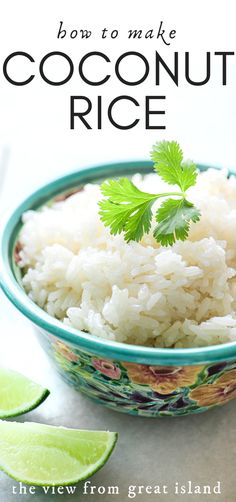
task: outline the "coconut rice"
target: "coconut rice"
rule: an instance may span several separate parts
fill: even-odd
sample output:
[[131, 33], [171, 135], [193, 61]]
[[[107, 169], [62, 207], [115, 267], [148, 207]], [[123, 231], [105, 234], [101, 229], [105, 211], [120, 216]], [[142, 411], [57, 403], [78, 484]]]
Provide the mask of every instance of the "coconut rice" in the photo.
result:
[[[23, 285], [30, 298], [51, 315], [72, 327], [109, 340], [160, 347], [195, 347], [236, 341], [236, 177], [227, 178], [227, 172], [210, 169], [198, 176], [197, 185], [189, 190], [189, 199], [201, 210], [201, 220], [191, 226], [188, 240], [176, 243], [171, 247], [162, 247], [154, 239], [151, 233], [144, 236], [141, 242], [126, 243], [122, 235], [112, 236], [100, 221], [97, 202], [101, 197], [99, 185], [85, 185], [84, 190], [38, 211], [28, 211], [23, 216], [23, 226], [19, 238], [21, 247], [19, 264], [23, 272]], [[133, 177], [133, 182], [144, 191], [155, 193], [166, 191], [167, 186], [155, 173], [142, 177], [138, 174]]]

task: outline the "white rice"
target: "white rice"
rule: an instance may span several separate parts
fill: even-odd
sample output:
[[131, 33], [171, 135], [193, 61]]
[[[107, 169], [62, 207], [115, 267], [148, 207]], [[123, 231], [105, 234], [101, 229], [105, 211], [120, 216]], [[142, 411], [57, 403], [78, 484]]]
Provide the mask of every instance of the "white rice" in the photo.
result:
[[[115, 341], [162, 347], [191, 347], [211, 345], [236, 340], [236, 177], [227, 178], [227, 172], [211, 169], [199, 175], [197, 185], [189, 190], [189, 199], [199, 207], [202, 214], [200, 222], [192, 225], [188, 240], [179, 242], [169, 248], [159, 246], [151, 234], [145, 235], [141, 242], [126, 243], [122, 235], [112, 236], [99, 219], [97, 202], [101, 197], [99, 185], [86, 185], [84, 191], [73, 195], [64, 201], [56, 203], [39, 211], [29, 211], [22, 216], [24, 224], [20, 234], [21, 251], [19, 264], [24, 270], [23, 284], [31, 299], [53, 316], [61, 320], [66, 324], [80, 330], [85, 330], [94, 335]], [[132, 180], [142, 189], [153, 193], [167, 190], [165, 183], [155, 174], [146, 175], [143, 179], [138, 173]]]

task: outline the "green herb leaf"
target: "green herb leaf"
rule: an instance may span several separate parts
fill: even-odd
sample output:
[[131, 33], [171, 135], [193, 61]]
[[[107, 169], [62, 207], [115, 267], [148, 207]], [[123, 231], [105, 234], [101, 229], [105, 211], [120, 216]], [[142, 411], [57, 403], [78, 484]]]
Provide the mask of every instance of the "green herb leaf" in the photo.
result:
[[193, 186], [196, 182], [198, 172], [196, 167], [194, 163], [183, 163], [183, 154], [181, 148], [177, 142], [162, 141], [155, 144], [151, 153], [151, 157], [154, 162], [154, 167], [157, 173], [163, 180], [169, 184], [174, 185], [178, 185], [184, 193], [190, 186]]
[[129, 242], [131, 240], [139, 241], [145, 232], [148, 233], [151, 227], [152, 214], [151, 207], [157, 196], [152, 194], [146, 193], [139, 190], [131, 181], [126, 178], [124, 178], [117, 180], [108, 180], [101, 185], [101, 192], [109, 198], [99, 202], [100, 209], [99, 213], [105, 226], [110, 226], [110, 230], [111, 234], [115, 235], [124, 231], [125, 240]]
[[[129, 179], [123, 178], [116, 180], [108, 180], [101, 184], [101, 192], [106, 198], [99, 202], [100, 209], [99, 212], [101, 219], [105, 226], [109, 226], [111, 234], [115, 235], [124, 232], [124, 237], [127, 242], [132, 240], [140, 241], [145, 233], [150, 232], [152, 221], [152, 205], [158, 198], [165, 197], [166, 199], [157, 211], [156, 216], [156, 220], [158, 224], [154, 232], [154, 238], [163, 245], [172, 245], [177, 239], [184, 240], [188, 237], [190, 222], [197, 222], [200, 217], [200, 212], [192, 203], [186, 200], [186, 190], [195, 184], [198, 172], [195, 164], [183, 162], [183, 154], [178, 143], [174, 142], [163, 141], [156, 144], [153, 148], [151, 156], [155, 163], [154, 168], [161, 178], [170, 185], [179, 185], [180, 192], [172, 192], [153, 194], [143, 192], [136, 187]], [[173, 196], [178, 197], [178, 199], [168, 198]]]
[[139, 241], [141, 240], [144, 234], [149, 232], [151, 227], [152, 217], [152, 213], [151, 208], [154, 200], [145, 202], [137, 208], [136, 212], [131, 215], [125, 226], [125, 240], [128, 242], [132, 240]]
[[196, 165], [192, 162], [191, 161], [187, 162], [183, 162], [181, 166], [182, 170], [181, 181], [181, 188], [184, 193], [190, 187], [195, 185], [197, 180], [198, 172]]
[[190, 221], [195, 222], [199, 221], [200, 217], [200, 212], [193, 204], [185, 199], [171, 199], [171, 198], [164, 201], [161, 205], [156, 214], [156, 220], [158, 224], [154, 231], [154, 236], [158, 242], [165, 246], [173, 244], [176, 240], [180, 240], [184, 241], [188, 236]]
[[121, 178], [117, 180], [109, 179], [102, 183], [100, 188], [103, 195], [107, 196], [114, 203], [131, 203], [133, 204], [156, 198], [156, 195], [151, 194], [140, 191], [133, 183], [133, 182], [126, 178]]

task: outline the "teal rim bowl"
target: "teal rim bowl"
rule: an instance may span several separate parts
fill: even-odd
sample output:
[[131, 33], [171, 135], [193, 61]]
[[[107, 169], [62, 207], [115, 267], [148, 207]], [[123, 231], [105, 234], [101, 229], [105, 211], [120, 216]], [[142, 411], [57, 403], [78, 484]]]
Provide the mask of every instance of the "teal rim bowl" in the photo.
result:
[[[83, 169], [50, 182], [36, 191], [25, 200], [2, 222], [0, 230], [0, 286], [8, 298], [16, 307], [20, 311], [38, 327], [65, 341], [69, 342], [80, 348], [97, 355], [116, 360], [134, 362], [149, 365], [177, 365], [181, 366], [230, 360], [236, 358], [236, 341], [208, 347], [179, 349], [154, 348], [109, 341], [66, 326], [60, 321], [52, 317], [30, 300], [26, 293], [17, 280], [16, 269], [13, 258], [14, 248], [21, 225], [21, 217], [24, 212], [30, 209], [37, 209], [58, 195], [90, 182], [99, 182], [107, 178], [131, 175], [138, 172], [144, 174], [152, 171], [153, 163], [148, 161], [136, 161], [107, 164]], [[201, 171], [207, 170], [207, 166], [198, 165]]]

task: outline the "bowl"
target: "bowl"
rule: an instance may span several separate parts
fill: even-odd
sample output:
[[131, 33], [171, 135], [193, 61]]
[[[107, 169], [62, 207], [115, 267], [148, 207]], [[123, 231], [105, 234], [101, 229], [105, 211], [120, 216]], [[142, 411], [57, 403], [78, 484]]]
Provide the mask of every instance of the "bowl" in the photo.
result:
[[[26, 210], [38, 208], [56, 198], [64, 198], [81, 189], [85, 183], [94, 182], [98, 183], [107, 178], [117, 176], [130, 176], [136, 172], [145, 173], [152, 171], [152, 163], [145, 161], [135, 161], [96, 166], [78, 171], [49, 183], [32, 194], [9, 215], [2, 224], [0, 242], [0, 286], [9, 299], [36, 327], [40, 342], [51, 359], [52, 363], [65, 380], [76, 389], [98, 402], [112, 409], [138, 416], [153, 417], [176, 416], [202, 412], [227, 402], [236, 396], [236, 342], [208, 347], [179, 349], [152, 348], [109, 341], [69, 327], [52, 317], [30, 300], [21, 285], [21, 272], [17, 264], [17, 240], [21, 224], [21, 216]], [[206, 166], [199, 165], [200, 170], [206, 170]]]

